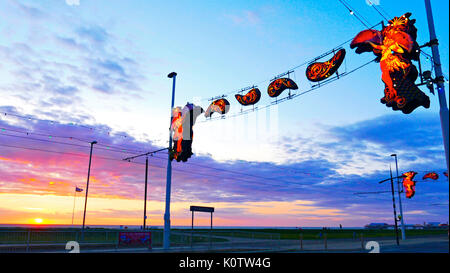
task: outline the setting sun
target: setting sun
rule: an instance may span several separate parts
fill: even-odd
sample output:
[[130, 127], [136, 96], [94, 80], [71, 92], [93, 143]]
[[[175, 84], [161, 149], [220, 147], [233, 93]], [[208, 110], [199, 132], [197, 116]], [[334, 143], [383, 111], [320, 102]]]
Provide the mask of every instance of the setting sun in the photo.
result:
[[34, 221], [36, 224], [42, 224], [43, 223], [43, 219], [41, 218], [35, 218]]

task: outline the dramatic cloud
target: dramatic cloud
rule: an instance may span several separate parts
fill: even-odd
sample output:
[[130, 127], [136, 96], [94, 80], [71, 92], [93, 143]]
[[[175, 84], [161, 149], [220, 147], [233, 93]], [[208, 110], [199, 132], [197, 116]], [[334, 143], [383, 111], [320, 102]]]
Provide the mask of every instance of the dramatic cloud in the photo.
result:
[[[439, 126], [432, 115], [420, 115], [414, 120], [394, 118], [387, 116], [347, 126], [329, 128], [324, 134], [328, 136], [327, 141], [323, 143], [318, 139], [313, 142], [314, 148], [322, 153], [341, 153], [340, 157], [309, 158], [289, 164], [278, 164], [266, 162], [233, 161], [220, 163], [207, 156], [193, 156], [188, 163], [173, 162], [172, 201], [180, 207], [174, 214], [188, 221], [188, 216], [180, 204], [220, 204], [219, 223], [228, 224], [259, 219], [264, 223], [264, 217], [270, 217], [286, 225], [316, 225], [323, 222], [336, 224], [359, 225], [376, 221], [390, 222], [391, 209], [389, 185], [376, 183], [388, 176], [386, 168], [391, 159], [383, 153], [384, 159], [372, 151], [372, 143], [384, 150], [393, 148], [397, 151], [408, 151], [413, 163], [401, 154], [401, 167], [407, 166], [419, 171], [431, 169], [443, 172], [441, 144], [424, 144], [417, 138], [395, 138], [402, 136], [419, 136], [420, 124], [426, 123], [430, 130], [427, 143], [438, 142], [440, 132], [433, 127]], [[149, 143], [141, 142], [124, 133], [113, 133], [109, 127], [104, 125], [77, 126], [3, 116], [0, 125], [0, 185], [0, 194], [32, 194], [71, 197], [75, 186], [84, 187], [89, 153], [89, 141], [95, 140], [99, 142], [94, 147], [89, 194], [92, 198], [112, 200], [142, 200], [144, 169], [144, 157], [127, 162], [121, 159], [137, 154], [162, 148]], [[448, 208], [441, 205], [448, 201], [448, 184], [442, 175], [440, 182], [421, 182], [417, 184], [417, 193], [413, 200], [404, 200], [405, 218], [412, 222], [424, 219], [442, 221], [448, 214]], [[149, 199], [154, 202], [155, 217], [162, 213], [162, 205], [164, 201], [167, 158], [164, 152], [150, 157], [149, 181], [150, 185]], [[384, 168], [367, 173], [363, 172], [348, 174], [339, 172], [340, 168], [349, 163], [341, 162], [337, 158], [352, 159], [355, 152], [367, 155], [366, 161], [384, 161]], [[92, 212], [102, 219], [111, 219], [125, 212], [112, 210]], [[386, 126], [386, 120], [391, 120], [397, 128], [402, 128], [402, 133], [387, 134], [392, 128]], [[296, 153], [295, 140], [285, 147], [292, 153]], [[2, 111], [17, 113], [14, 107], [1, 107]], [[126, 217], [139, 219], [139, 213], [134, 212]], [[426, 147], [439, 151], [430, 156]], [[372, 194], [372, 192], [386, 191], [388, 193]], [[373, 133], [387, 136], [377, 138]], [[418, 149], [411, 149], [416, 144]]]

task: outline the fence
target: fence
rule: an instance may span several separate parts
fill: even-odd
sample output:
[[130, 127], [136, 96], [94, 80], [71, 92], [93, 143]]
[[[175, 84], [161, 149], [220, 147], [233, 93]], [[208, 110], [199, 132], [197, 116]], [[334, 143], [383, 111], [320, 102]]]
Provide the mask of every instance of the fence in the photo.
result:
[[[65, 248], [68, 242], [73, 241], [78, 243], [82, 252], [87, 250], [92, 251], [149, 251], [150, 249], [155, 252], [163, 251], [163, 230], [159, 229], [147, 230], [151, 232], [151, 238], [150, 245], [131, 245], [123, 244], [119, 239], [119, 233], [124, 232], [142, 232], [142, 230], [85, 230], [83, 234], [80, 229], [68, 230], [59, 230], [23, 229], [21, 230], [0, 230], [0, 252], [68, 252]], [[212, 232], [203, 230], [175, 230], [170, 231], [171, 251], [216, 251], [276, 249], [279, 244], [280, 238], [280, 234], [276, 234], [256, 232], [224, 232], [216, 231]]]
[[[261, 252], [265, 251], [278, 252], [367, 252], [366, 243], [373, 240], [377, 241], [382, 238], [369, 237], [371, 234], [355, 233], [351, 237], [341, 238], [332, 233], [322, 232], [314, 236], [310, 233], [291, 233], [289, 237], [284, 233], [269, 233], [258, 231], [245, 231], [221, 230], [217, 229], [212, 231], [206, 229], [184, 230], [172, 229], [170, 238], [171, 246], [169, 251], [180, 252]], [[164, 252], [163, 245], [163, 230], [159, 229], [145, 230], [151, 232], [151, 240], [148, 245], [122, 244], [119, 238], [119, 232], [142, 232], [142, 230], [104, 230], [86, 229], [83, 237], [80, 229], [64, 230], [24, 229], [20, 230], [0, 230], [0, 252], [67, 252], [66, 247], [67, 242], [72, 241], [78, 242], [81, 252], [112, 252], [117, 251], [140, 252]], [[389, 240], [395, 240], [395, 237], [383, 238]]]

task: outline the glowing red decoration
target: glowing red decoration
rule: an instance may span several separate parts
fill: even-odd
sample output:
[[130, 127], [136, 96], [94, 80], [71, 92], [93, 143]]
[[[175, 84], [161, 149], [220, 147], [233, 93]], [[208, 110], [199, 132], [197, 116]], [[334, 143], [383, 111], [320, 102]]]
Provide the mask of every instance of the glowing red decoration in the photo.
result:
[[448, 177], [448, 173], [446, 172], [444, 172], [444, 174], [447, 178]]
[[381, 32], [373, 29], [361, 31], [354, 39], [349, 47], [356, 48], [356, 53], [368, 52], [372, 51], [378, 58], [382, 72], [382, 80], [385, 85], [384, 96], [380, 101], [395, 110], [400, 110], [406, 114], [412, 113], [419, 105], [429, 109], [430, 103], [429, 97], [424, 93], [414, 84], [418, 74], [416, 67], [412, 64], [412, 60], [419, 60], [420, 52], [419, 46], [416, 41], [417, 35], [417, 30], [415, 26], [415, 19], [410, 20], [411, 13], [406, 13], [400, 17], [396, 17], [389, 21], [388, 27], [384, 25]]
[[287, 89], [291, 89], [295, 90], [299, 88], [298, 87], [296, 83], [292, 80], [288, 78], [278, 78], [269, 84], [268, 89], [268, 95], [271, 97], [276, 97], [280, 95], [283, 91]]
[[227, 113], [229, 111], [230, 107], [230, 103], [226, 99], [222, 98], [214, 101], [210, 104], [205, 113], [205, 117], [211, 117], [212, 114], [216, 112], [221, 114], [223, 115]]
[[245, 106], [250, 105], [256, 104], [260, 99], [261, 97], [261, 93], [259, 89], [257, 88], [252, 88], [247, 94], [243, 96], [239, 94], [236, 94], [235, 97], [240, 104]]
[[175, 159], [179, 162], [180, 161], [186, 162], [188, 158], [190, 158], [192, 154], [193, 126], [195, 123], [196, 119], [200, 114], [204, 112], [202, 108], [193, 104], [188, 103], [182, 110], [181, 107], [177, 107], [172, 110], [172, 114], [171, 133], [173, 132], [173, 148], [170, 152], [170, 158], [171, 160]]
[[437, 180], [439, 177], [439, 175], [435, 172], [430, 172], [428, 173], [423, 176], [423, 180], [428, 179], [428, 178], [433, 180]]
[[345, 57], [346, 53], [345, 49], [341, 49], [329, 60], [325, 62], [315, 62], [309, 65], [306, 70], [306, 76], [309, 80], [313, 82], [317, 82], [325, 79], [329, 77], [336, 72], [342, 63]]
[[406, 198], [411, 198], [414, 196], [415, 192], [415, 188], [416, 182], [414, 181], [413, 180], [417, 172], [411, 171], [410, 171], [403, 174], [403, 185], [405, 189]]

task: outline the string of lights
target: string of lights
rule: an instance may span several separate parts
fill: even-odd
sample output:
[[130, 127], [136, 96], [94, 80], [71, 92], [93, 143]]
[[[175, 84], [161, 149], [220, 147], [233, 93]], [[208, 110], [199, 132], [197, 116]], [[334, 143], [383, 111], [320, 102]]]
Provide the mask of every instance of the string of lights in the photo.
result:
[[[91, 140], [83, 139], [78, 137], [72, 136], [64, 136], [56, 134], [51, 134], [51, 132], [44, 133], [41, 131], [23, 131], [15, 129], [7, 128], [0, 128], [0, 131], [3, 132], [8, 131], [16, 133], [25, 134], [26, 136], [30, 136], [34, 135], [44, 137], [50, 139], [57, 138], [62, 139], [75, 140], [86, 144], [91, 142]], [[113, 144], [111, 145], [107, 144], [97, 143], [98, 146], [100, 146], [104, 147], [109, 150], [112, 148], [118, 150], [122, 152], [127, 152], [131, 154], [134, 153], [138, 153], [143, 152], [142, 150], [138, 150], [123, 146], [124, 145], [119, 145]]]
[[[239, 93], [245, 90], [248, 90], [257, 86], [263, 83], [269, 82], [276, 78], [280, 77], [280, 75], [283, 75], [294, 74], [294, 77], [297, 69], [312, 63], [322, 58], [335, 52], [341, 48], [346, 44], [350, 43], [353, 39], [353, 37], [352, 37], [332, 48], [321, 54], [304, 62], [289, 69], [287, 71], [269, 79], [265, 79], [257, 82], [247, 87], [236, 90], [231, 91], [227, 93], [209, 98], [205, 98], [200, 100], [201, 101], [210, 101], [214, 98], [220, 98], [229, 96], [234, 94]], [[380, 22], [376, 24], [371, 26], [372, 27], [367, 27], [368, 29], [372, 29], [382, 24], [382, 22]]]
[[334, 81], [342, 78], [362, 68], [375, 61], [377, 59], [374, 59], [361, 65], [353, 69], [348, 72], [345, 72], [330, 78], [312, 86], [310, 89], [300, 92], [296, 91], [285, 97], [272, 102], [269, 104], [262, 106], [258, 106], [250, 109], [244, 110], [230, 114], [226, 116], [221, 116], [211, 117], [201, 121], [198, 121], [198, 123], [208, 122], [214, 120], [221, 120], [225, 119], [239, 116], [264, 109], [268, 108], [281, 103], [295, 98], [306, 94], [322, 87]]
[[[12, 137], [30, 140], [44, 142], [56, 144], [72, 146], [76, 147], [87, 148], [88, 150], [89, 146], [87, 145], [83, 145], [71, 143], [61, 142], [53, 140], [44, 139], [34, 138], [30, 136], [21, 136], [2, 133], [0, 136]], [[129, 154], [131, 153], [124, 151], [126, 150], [119, 150], [107, 148], [97, 147], [96, 149], [108, 151], [122, 153]]]
[[389, 20], [380, 12], [381, 11], [377, 9], [376, 5], [369, 0], [367, 0], [370, 6], [374, 8], [378, 14], [388, 22]]
[[23, 120], [34, 121], [46, 122], [51, 124], [55, 124], [73, 126], [84, 128], [89, 130], [92, 131], [104, 132], [108, 135], [121, 136], [119, 137], [127, 138], [128, 136], [124, 134], [113, 133], [113, 131], [111, 130], [106, 130], [96, 127], [87, 125], [80, 123], [68, 122], [70, 123], [65, 123], [56, 120], [42, 119], [31, 116], [27, 116], [21, 115], [14, 113], [2, 111], [0, 114], [1, 115], [5, 117], [11, 116], [12, 117], [18, 118]]
[[352, 15], [359, 21], [368, 29], [371, 27], [367, 26], [371, 24], [368, 21], [346, 2], [343, 0], [339, 0], [344, 7], [347, 8], [347, 9], [351, 15]]

